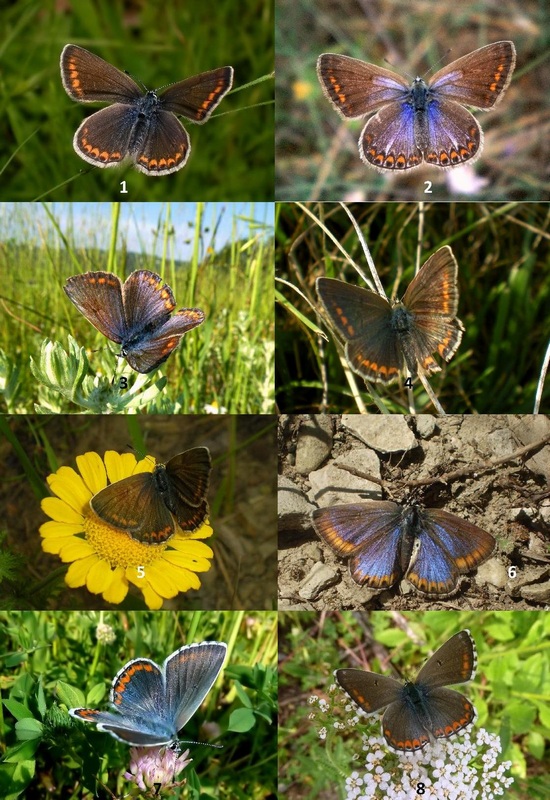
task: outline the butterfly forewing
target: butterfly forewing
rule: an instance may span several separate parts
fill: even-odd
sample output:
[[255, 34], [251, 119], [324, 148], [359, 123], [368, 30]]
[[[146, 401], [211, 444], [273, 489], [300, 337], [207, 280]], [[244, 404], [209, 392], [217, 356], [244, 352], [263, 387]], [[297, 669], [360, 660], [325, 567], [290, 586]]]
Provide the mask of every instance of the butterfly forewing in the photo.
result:
[[191, 506], [198, 507], [204, 499], [208, 491], [211, 468], [211, 458], [208, 448], [202, 447], [196, 447], [175, 456], [167, 462], [166, 467], [172, 484], [177, 491], [179, 499]]
[[441, 248], [428, 259], [410, 284], [403, 298], [403, 303], [413, 315], [414, 321], [417, 359], [425, 368], [432, 364], [431, 353], [438, 352], [447, 362], [456, 351], [461, 341], [464, 329], [461, 321], [456, 318], [458, 306], [458, 285], [457, 280], [458, 266], [450, 248], [446, 246]]
[[458, 266], [450, 247], [444, 246], [429, 257], [412, 281], [407, 289], [403, 298], [403, 302], [414, 314], [431, 314], [454, 317], [458, 307], [458, 291], [457, 280]]
[[224, 662], [228, 647], [224, 643], [212, 642], [206, 642], [198, 645], [186, 646], [170, 656], [166, 664], [166, 683], [168, 703], [170, 707], [174, 708], [175, 726], [176, 730], [180, 730], [188, 721], [200, 706], [212, 687], [220, 672]]
[[63, 288], [70, 300], [85, 317], [105, 336], [116, 343], [121, 343], [127, 335], [127, 327], [125, 321], [121, 281], [115, 274], [104, 272], [89, 272], [68, 278]]
[[465, 629], [459, 632], [446, 641], [428, 660], [416, 677], [415, 683], [421, 683], [432, 688], [463, 683], [472, 680], [475, 676], [477, 657], [475, 643], [469, 630]]
[[83, 102], [105, 101], [123, 103], [127, 103], [142, 96], [143, 92], [131, 77], [118, 69], [100, 57], [82, 48], [72, 44], [67, 44], [64, 48], [61, 55], [61, 74], [64, 87], [69, 95], [75, 100]]
[[355, 703], [361, 707], [365, 713], [369, 714], [377, 711], [392, 703], [400, 697], [402, 686], [400, 682], [392, 678], [367, 671], [355, 669], [339, 669], [334, 672], [337, 681]]
[[151, 543], [155, 543], [167, 540], [175, 531], [174, 520], [161, 495], [157, 490], [154, 478], [151, 473], [139, 473], [111, 484], [94, 496], [90, 502], [91, 509], [103, 520], [114, 527], [127, 532], [137, 540]]
[[317, 71], [324, 93], [341, 115], [348, 118], [359, 118], [393, 100], [403, 98], [408, 92], [408, 83], [396, 73], [373, 65], [358, 59], [336, 54], [327, 53], [320, 56], [317, 63]]
[[175, 299], [171, 289], [159, 275], [148, 270], [136, 270], [129, 275], [124, 284], [123, 289], [124, 313], [128, 329], [135, 331], [143, 331], [161, 324], [169, 318], [176, 305]]
[[168, 87], [159, 94], [163, 109], [185, 117], [200, 124], [206, 122], [209, 117], [230, 89], [233, 81], [233, 67], [226, 66], [185, 79]]
[[500, 41], [480, 48], [454, 61], [437, 72], [429, 82], [430, 89], [440, 91], [450, 100], [477, 108], [484, 109], [492, 108], [499, 101], [510, 82], [515, 67], [516, 53], [514, 44], [510, 41]]

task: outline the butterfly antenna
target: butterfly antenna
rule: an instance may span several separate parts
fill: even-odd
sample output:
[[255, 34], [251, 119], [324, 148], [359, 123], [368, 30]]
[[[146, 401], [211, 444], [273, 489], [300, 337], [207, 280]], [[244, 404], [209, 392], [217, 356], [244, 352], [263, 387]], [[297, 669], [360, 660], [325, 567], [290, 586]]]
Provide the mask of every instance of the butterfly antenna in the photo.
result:
[[146, 93], [148, 89], [142, 81], [138, 78], [133, 75], [129, 70], [125, 69], [122, 71], [134, 81], [141, 86], [142, 90]]
[[192, 744], [196, 745], [207, 746], [217, 749], [223, 749], [224, 746], [219, 744], [215, 744], [204, 742], [191, 741], [185, 740], [178, 740], [177, 745], [188, 744]]
[[422, 77], [423, 77], [434, 70], [443, 60], [446, 60], [451, 52], [451, 48], [449, 48], [441, 57], [441, 58], [432, 65], [426, 72]]
[[[395, 66], [388, 59], [384, 57], [384, 59], [383, 59], [388, 66], [390, 66], [392, 70], [397, 71]], [[407, 76], [411, 81], [415, 78], [409, 73], [405, 71], [400, 69], [399, 72], [403, 72], [403, 74]]]

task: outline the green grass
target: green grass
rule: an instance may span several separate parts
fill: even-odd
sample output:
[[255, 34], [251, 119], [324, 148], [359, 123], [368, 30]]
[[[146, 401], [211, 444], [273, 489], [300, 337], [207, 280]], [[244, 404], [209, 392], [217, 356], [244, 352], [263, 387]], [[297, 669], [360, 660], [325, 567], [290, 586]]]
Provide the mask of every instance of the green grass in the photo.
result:
[[[388, 296], [402, 297], [413, 276], [417, 257], [422, 265], [437, 248], [450, 244], [458, 264], [459, 302], [458, 316], [466, 327], [460, 347], [443, 371], [428, 378], [446, 413], [533, 413], [535, 395], [548, 343], [548, 310], [550, 306], [550, 267], [548, 257], [550, 214], [547, 204], [411, 204], [349, 204], [349, 208], [361, 228]], [[352, 395], [335, 347], [334, 334], [323, 325], [316, 313], [315, 278], [325, 275], [364, 285], [340, 250], [321, 228], [323, 223], [350, 256], [366, 271], [366, 261], [350, 219], [339, 204], [307, 204], [312, 217], [298, 204], [277, 204], [276, 241], [277, 294], [276, 331], [276, 380], [278, 405], [282, 412], [300, 413], [306, 411], [356, 412], [363, 409]], [[434, 411], [420, 383], [415, 384], [413, 409], [409, 409], [406, 389], [397, 381], [386, 387], [375, 385], [380, 397], [368, 397], [362, 378], [356, 376], [361, 398], [370, 412], [378, 408], [395, 413]], [[540, 411], [548, 410], [550, 387], [547, 379]], [[327, 377], [327, 406], [323, 406], [325, 369]], [[319, 328], [328, 334], [328, 341], [318, 336]]]
[[[37, 223], [38, 207], [22, 204], [4, 207], [0, 236], [3, 245], [0, 255], [1, 292], [5, 310], [0, 322], [0, 374], [2, 378], [3, 409], [15, 413], [30, 413], [37, 407], [48, 412], [106, 412], [201, 413], [213, 406], [231, 413], [270, 413], [273, 409], [273, 259], [271, 220], [256, 217], [254, 206], [184, 205], [160, 206], [153, 239], [158, 257], [151, 254], [151, 248], [140, 242], [141, 252], [129, 253], [129, 229], [147, 225], [146, 237], [149, 242], [150, 222], [143, 223], [140, 203], [130, 206], [132, 227], [122, 224], [119, 205], [72, 205], [69, 210], [48, 204]], [[116, 357], [121, 347], [103, 337], [69, 301], [62, 288], [68, 276], [91, 270], [104, 270], [118, 274], [122, 280], [135, 268], [157, 271], [173, 290], [178, 307], [199, 307], [205, 312], [207, 321], [187, 334], [159, 371], [144, 376], [128, 370], [128, 391], [110, 383], [126, 363]], [[174, 245], [185, 238], [192, 248], [189, 260], [179, 263], [174, 256]], [[232, 231], [227, 244], [219, 245], [218, 231], [230, 219]], [[68, 356], [70, 336], [76, 341], [76, 351]], [[238, 219], [246, 223], [237, 234]]]
[[[129, 5], [121, 0], [79, 1], [62, 10], [54, 0], [2, 4], [0, 15], [0, 50], [2, 57], [0, 144], [0, 163], [2, 170], [0, 197], [9, 200], [102, 200], [119, 197], [123, 200], [273, 200], [273, 79], [273, 6], [260, 0], [237, 4], [232, 0], [219, 0], [214, 5], [198, 1], [167, 0], [160, 6], [142, 1]], [[192, 149], [188, 163], [178, 172], [168, 176], [151, 178], [129, 167], [103, 169], [93, 167], [75, 154], [71, 139], [83, 119], [106, 104], [85, 104], [72, 102], [62, 86], [59, 64], [62, 49], [66, 43], [78, 44], [103, 58], [152, 90], [220, 66], [233, 65], [235, 72], [233, 89], [203, 127], [181, 119], [190, 136]], [[122, 180], [127, 182], [128, 194], [120, 194]]]
[[[0, 768], [0, 794], [3, 798], [44, 797], [44, 784], [49, 783], [48, 797], [69, 799], [114, 796], [131, 790], [123, 774], [129, 766], [130, 747], [68, 716], [67, 707], [85, 706], [108, 710], [108, 688], [119, 669], [133, 657], [147, 657], [162, 665], [165, 658], [183, 645], [203, 641], [218, 641], [228, 643], [228, 655], [223, 671], [201, 707], [179, 734], [182, 740], [208, 741], [208, 735], [200, 725], [206, 721], [212, 726], [214, 743], [222, 745], [221, 750], [190, 743], [192, 762], [178, 778], [189, 781], [187, 789], [172, 788], [169, 797], [199, 800], [198, 785], [204, 797], [232, 800], [261, 800], [277, 790], [276, 712], [277, 620], [274, 612], [214, 612], [121, 613], [43, 612], [0, 612], [0, 650], [3, 658], [2, 671], [10, 676], [9, 686], [4, 687], [0, 723], [0, 737], [5, 743], [4, 760]], [[99, 643], [96, 630], [99, 624], [110, 627], [115, 635], [113, 644]]]
[[[550, 197], [550, 180], [542, 166], [548, 162], [548, 151], [544, 144], [547, 134], [549, 102], [547, 89], [549, 76], [550, 28], [544, 5], [536, 0], [509, 0], [491, 7], [473, 0], [441, 0], [435, 4], [395, 0], [383, 4], [359, 3], [354, 0], [280, 0], [276, 7], [277, 98], [276, 199], [311, 200], [430, 200], [464, 199], [495, 200], [544, 200]], [[474, 111], [485, 136], [483, 151], [474, 166], [461, 170], [444, 170], [427, 166], [397, 174], [387, 169], [383, 175], [360, 161], [357, 142], [367, 119], [343, 120], [323, 94], [316, 72], [317, 57], [326, 52], [344, 54], [398, 73], [410, 82], [418, 75], [428, 81], [439, 69], [482, 46], [502, 40], [513, 40], [517, 51], [517, 62], [512, 81], [497, 107], [487, 112]], [[431, 195], [425, 195], [425, 181], [431, 181]], [[514, 23], [519, 17], [527, 23], [523, 27]]]
[[[503, 748], [499, 761], [512, 760], [513, 785], [505, 795], [510, 800], [545, 800], [549, 790], [548, 744], [550, 733], [546, 699], [549, 693], [550, 641], [550, 621], [546, 612], [406, 612], [395, 617], [394, 613], [379, 611], [364, 615], [343, 611], [320, 614], [312, 612], [282, 612], [279, 619], [280, 687], [279, 758], [281, 783], [289, 788], [286, 795], [290, 800], [305, 800], [309, 798], [345, 798], [344, 781], [354, 770], [362, 776], [365, 757], [361, 737], [370, 721], [365, 719], [354, 730], [336, 730], [333, 721], [343, 717], [327, 711], [324, 715], [307, 701], [313, 695], [328, 701], [330, 707], [336, 697], [346, 696], [340, 691], [334, 696], [328, 689], [334, 683], [333, 670], [346, 667], [363, 668], [412, 681], [428, 656], [459, 630], [469, 628], [475, 641], [478, 657], [477, 673], [473, 682], [456, 688], [471, 699], [479, 714], [473, 730], [482, 727], [500, 736]], [[327, 728], [327, 741], [320, 741], [318, 733], [323, 726]], [[381, 729], [373, 716], [375, 733]]]

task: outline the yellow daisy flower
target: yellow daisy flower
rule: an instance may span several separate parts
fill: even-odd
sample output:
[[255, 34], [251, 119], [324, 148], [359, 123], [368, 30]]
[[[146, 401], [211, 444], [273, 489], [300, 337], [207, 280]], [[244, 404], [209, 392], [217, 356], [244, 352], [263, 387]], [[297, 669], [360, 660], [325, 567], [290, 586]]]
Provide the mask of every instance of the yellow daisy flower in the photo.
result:
[[76, 458], [79, 473], [70, 467], [62, 467], [46, 478], [53, 497], [43, 498], [41, 508], [52, 519], [40, 527], [43, 551], [58, 555], [64, 563], [71, 562], [64, 580], [72, 589], [84, 586], [93, 594], [101, 594], [106, 602], [116, 605], [124, 600], [132, 583], [141, 591], [149, 609], [161, 609], [164, 599], [174, 598], [178, 593], [200, 588], [201, 584], [197, 573], [209, 571], [214, 553], [211, 548], [199, 539], [209, 538], [214, 532], [207, 520], [192, 533], [176, 528], [176, 533], [168, 541], [158, 544], [147, 544], [133, 539], [129, 534], [106, 523], [93, 512], [89, 504], [91, 498], [107, 486], [107, 477], [112, 484], [135, 473], [152, 472], [156, 462], [150, 456], [138, 462], [133, 454], [121, 454], [107, 450], [103, 460], [96, 452], [89, 452]]

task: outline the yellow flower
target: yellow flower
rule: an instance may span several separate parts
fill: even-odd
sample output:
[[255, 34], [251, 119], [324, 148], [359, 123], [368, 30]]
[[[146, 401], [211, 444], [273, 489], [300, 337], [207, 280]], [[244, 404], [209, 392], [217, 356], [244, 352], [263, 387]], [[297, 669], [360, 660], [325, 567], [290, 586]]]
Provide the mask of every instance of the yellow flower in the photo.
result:
[[95, 515], [89, 504], [90, 499], [107, 485], [107, 476], [111, 484], [138, 472], [152, 472], [155, 465], [154, 459], [147, 457], [138, 462], [133, 454], [119, 454], [113, 451], [106, 451], [103, 461], [96, 452], [89, 452], [76, 458], [79, 473], [70, 467], [62, 467], [47, 477], [49, 488], [55, 496], [42, 499], [41, 508], [51, 519], [40, 527], [43, 551], [59, 556], [64, 563], [71, 562], [64, 580], [72, 589], [84, 586], [93, 594], [101, 594], [107, 603], [117, 604], [124, 601], [131, 583], [143, 593], [145, 603], [151, 609], [160, 609], [164, 599], [175, 597], [178, 593], [200, 588], [201, 584], [196, 573], [209, 571], [214, 553], [211, 548], [199, 539], [209, 538], [214, 532], [207, 519], [195, 532], [184, 532], [178, 527], [170, 539], [160, 544], [146, 544], [132, 538], [127, 532], [112, 527]]
[[307, 99], [312, 93], [313, 89], [311, 82], [303, 80], [297, 80], [292, 83], [292, 90], [295, 100], [299, 101], [303, 101]]

